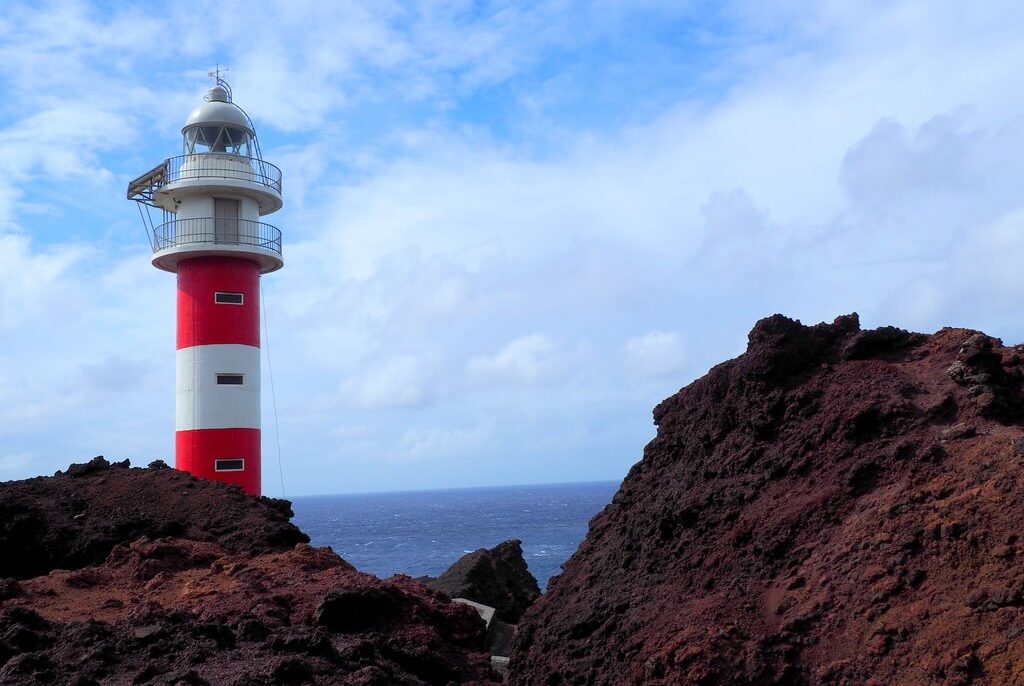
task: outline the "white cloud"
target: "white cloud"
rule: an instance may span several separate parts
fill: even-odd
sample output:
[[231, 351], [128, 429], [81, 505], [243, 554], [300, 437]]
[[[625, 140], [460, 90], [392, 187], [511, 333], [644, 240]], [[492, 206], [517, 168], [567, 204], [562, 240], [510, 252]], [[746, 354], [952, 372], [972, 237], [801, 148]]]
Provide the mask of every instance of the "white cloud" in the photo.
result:
[[684, 356], [681, 336], [677, 332], [653, 331], [642, 336], [631, 338], [626, 342], [624, 349], [627, 365], [633, 372], [645, 377], [657, 377], [679, 372], [684, 362]]
[[86, 251], [73, 247], [60, 247], [34, 251], [29, 237], [20, 235], [5, 235], [0, 232], [0, 263], [3, 267], [0, 271], [0, 333], [8, 332], [28, 318], [38, 318], [47, 314], [57, 300], [66, 296], [70, 281], [68, 271], [85, 256]]
[[474, 426], [466, 427], [439, 427], [413, 428], [404, 432], [392, 458], [399, 462], [430, 460], [438, 460], [453, 461], [475, 456], [486, 456], [492, 449], [488, 440], [491, 436], [491, 421]]
[[557, 357], [557, 346], [547, 335], [536, 333], [517, 338], [511, 341], [494, 355], [480, 355], [472, 357], [467, 364], [467, 370], [472, 377], [484, 382], [507, 381], [530, 383], [547, 379], [550, 375], [561, 371]]
[[422, 362], [416, 355], [400, 355], [385, 359], [343, 382], [341, 390], [342, 403], [365, 409], [379, 409], [418, 406], [428, 401], [427, 377]]
[[887, 296], [880, 307], [883, 311], [918, 328], [935, 328], [937, 321], [950, 325], [978, 328], [997, 335], [1005, 336], [1013, 343], [1024, 339], [1024, 322], [1014, 315], [1024, 293], [1024, 271], [1020, 267], [1018, 258], [1024, 249], [1024, 203], [1016, 208], [992, 220], [972, 224], [969, 230], [957, 233], [948, 250], [948, 259], [910, 278], [904, 288]]

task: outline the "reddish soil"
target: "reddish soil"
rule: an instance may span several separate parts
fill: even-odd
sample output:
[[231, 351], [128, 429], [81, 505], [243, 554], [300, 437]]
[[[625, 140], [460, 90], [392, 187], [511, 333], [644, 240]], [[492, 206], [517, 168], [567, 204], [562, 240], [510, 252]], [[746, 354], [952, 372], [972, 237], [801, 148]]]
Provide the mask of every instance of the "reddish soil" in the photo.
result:
[[[115, 540], [99, 564], [78, 564], [76, 569], [51, 569], [30, 579], [0, 579], [0, 684], [73, 684], [77, 686], [136, 684], [348, 684], [353, 686], [493, 684], [483, 623], [475, 612], [404, 576], [383, 580], [358, 572], [327, 548], [315, 549], [300, 541], [306, 537], [289, 523], [289, 503], [248, 497], [235, 488], [195, 479], [174, 470], [136, 470], [93, 462], [87, 470], [78, 465], [67, 475], [0, 484], [0, 503], [10, 519], [2, 519], [10, 542], [11, 521], [45, 522], [42, 538], [50, 542], [31, 549], [49, 551], [47, 559], [87, 560], [80, 552], [60, 558], [61, 541], [74, 541], [76, 533], [95, 543], [79, 548], [98, 556], [97, 550]], [[172, 522], [178, 537], [135, 537], [142, 523]], [[0, 548], [0, 559], [10, 567], [13, 548]], [[60, 500], [75, 497], [73, 507]]]
[[1022, 382], [1024, 351], [973, 331], [946, 328], [929, 337], [889, 328], [861, 332], [855, 315], [810, 328], [776, 314], [754, 326], [745, 355], [717, 367], [654, 409], [658, 432], [612, 502], [592, 523], [585, 542], [523, 619], [512, 657], [510, 682], [521, 685], [594, 684], [828, 684], [833, 685], [1024, 684], [1024, 545], [1024, 446]]

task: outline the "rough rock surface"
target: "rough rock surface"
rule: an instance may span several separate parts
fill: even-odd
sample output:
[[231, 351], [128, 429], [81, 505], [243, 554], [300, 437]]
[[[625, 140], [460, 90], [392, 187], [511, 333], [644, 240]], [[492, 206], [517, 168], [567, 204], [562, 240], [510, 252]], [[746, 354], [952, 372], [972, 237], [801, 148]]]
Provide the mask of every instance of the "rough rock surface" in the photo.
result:
[[1024, 683], [1024, 398], [1021, 385], [1024, 350], [964, 329], [945, 329], [929, 336], [888, 328], [862, 332], [855, 314], [809, 328], [777, 314], [755, 325], [745, 354], [717, 367], [654, 409], [658, 432], [610, 505], [591, 522], [587, 539], [522, 620], [511, 661], [512, 684], [742, 684], [887, 685]]
[[516, 624], [524, 612], [541, 594], [536, 580], [530, 572], [523, 556], [521, 541], [513, 539], [501, 543], [490, 549], [479, 549], [463, 556], [440, 576], [427, 582], [430, 587], [440, 591], [453, 598], [466, 598], [495, 608], [497, 616], [503, 621]]
[[116, 545], [143, 537], [175, 536], [197, 541], [216, 541], [228, 551], [255, 553], [293, 548], [297, 543], [308, 543], [310, 539], [289, 521], [293, 514], [288, 501], [249, 497], [240, 490], [217, 482], [201, 481], [186, 473], [158, 466], [147, 469], [130, 469], [127, 462], [110, 464], [101, 456], [87, 463], [74, 465], [53, 476], [0, 483], [0, 577], [27, 578], [46, 573], [53, 569], [74, 569], [103, 562]]
[[[150, 471], [115, 467], [96, 462], [84, 471], [76, 467], [54, 477], [0, 484], [4, 521], [36, 521], [48, 542], [32, 551], [51, 551], [45, 560], [76, 560], [75, 569], [54, 568], [32, 578], [0, 579], [0, 684], [73, 684], [77, 686], [136, 684], [344, 684], [354, 686], [492, 684], [483, 623], [475, 612], [404, 576], [383, 580], [358, 572], [327, 548], [310, 548], [300, 531], [288, 523], [289, 503], [248, 497], [239, 490], [166, 469]], [[87, 555], [60, 557], [58, 547], [80, 534], [95, 542]], [[173, 537], [138, 536], [139, 531], [161, 521], [177, 522]], [[0, 560], [9, 565], [14, 543], [8, 528]], [[100, 564], [81, 564], [98, 556], [101, 545], [108, 548]], [[77, 498], [72, 507], [51, 499], [57, 496]]]

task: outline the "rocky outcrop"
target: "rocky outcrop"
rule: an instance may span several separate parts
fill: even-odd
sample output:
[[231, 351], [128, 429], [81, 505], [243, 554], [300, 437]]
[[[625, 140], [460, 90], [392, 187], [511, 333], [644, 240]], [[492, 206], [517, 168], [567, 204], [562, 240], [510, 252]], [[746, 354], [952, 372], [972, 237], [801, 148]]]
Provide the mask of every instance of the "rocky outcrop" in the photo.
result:
[[501, 543], [490, 549], [479, 549], [463, 556], [438, 578], [426, 580], [429, 586], [444, 593], [452, 598], [465, 598], [495, 608], [498, 619], [516, 625], [524, 612], [541, 594], [536, 580], [529, 571], [523, 555], [521, 541], [512, 539]]
[[522, 620], [511, 660], [511, 684], [887, 685], [1024, 683], [1024, 568], [1018, 562], [1024, 551], [1024, 395], [1022, 389], [1024, 350], [964, 329], [945, 329], [929, 336], [888, 328], [862, 332], [855, 314], [813, 327], [776, 315], [755, 325], [745, 354], [719, 366], [654, 409], [658, 431], [610, 504], [591, 524], [586, 540]]
[[[446, 597], [403, 575], [383, 580], [358, 572], [328, 548], [311, 548], [300, 531], [289, 523], [289, 503], [248, 497], [235, 488], [196, 479], [166, 467], [142, 470], [96, 462], [52, 477], [0, 484], [4, 532], [0, 561], [11, 578], [0, 579], [0, 684], [74, 684], [78, 686], [145, 684], [344, 684], [352, 686], [494, 684], [483, 622], [471, 608], [450, 602]], [[24, 541], [42, 561], [11, 562], [15, 541]], [[30, 521], [42, 540], [34, 548], [23, 532]], [[67, 542], [72, 548], [62, 555], [60, 546]]]
[[216, 541], [228, 552], [262, 552], [290, 549], [298, 543], [309, 543], [309, 538], [289, 521], [293, 514], [288, 501], [246, 496], [241, 490], [218, 482], [202, 481], [184, 472], [168, 469], [163, 463], [151, 465], [151, 469], [130, 469], [127, 461], [111, 464], [101, 456], [87, 463], [73, 465], [53, 476], [0, 483], [0, 577], [26, 578], [45, 574], [53, 569], [74, 569], [103, 562], [115, 546], [145, 536], [152, 538], [171, 536], [197, 541]]

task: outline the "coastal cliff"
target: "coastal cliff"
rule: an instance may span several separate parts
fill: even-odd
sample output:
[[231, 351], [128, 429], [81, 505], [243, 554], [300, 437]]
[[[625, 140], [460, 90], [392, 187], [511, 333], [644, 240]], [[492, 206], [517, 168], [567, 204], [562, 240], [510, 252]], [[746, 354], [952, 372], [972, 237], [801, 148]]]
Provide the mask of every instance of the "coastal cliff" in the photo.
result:
[[156, 463], [151, 469], [134, 469], [98, 458], [53, 476], [0, 484], [0, 684], [73, 684], [77, 686], [144, 684], [235, 685], [324, 683], [354, 686], [494, 684], [484, 625], [476, 612], [405, 576], [383, 580], [357, 571], [328, 548], [310, 548], [306, 535], [290, 523], [291, 509], [287, 501], [248, 497], [236, 488], [201, 480]]
[[1017, 558], [1024, 552], [1024, 444], [1022, 380], [1024, 351], [974, 331], [948, 328], [927, 336], [890, 328], [861, 331], [856, 314], [810, 327], [777, 314], [755, 325], [743, 356], [720, 365], [655, 408], [657, 433], [609, 506], [592, 521], [585, 541], [522, 620], [511, 659], [511, 683], [523, 686], [574, 684], [730, 684], [1021, 684], [1024, 678], [1024, 571]]

